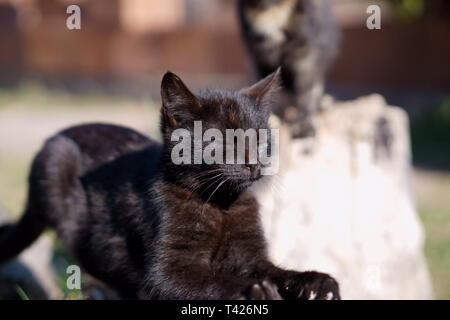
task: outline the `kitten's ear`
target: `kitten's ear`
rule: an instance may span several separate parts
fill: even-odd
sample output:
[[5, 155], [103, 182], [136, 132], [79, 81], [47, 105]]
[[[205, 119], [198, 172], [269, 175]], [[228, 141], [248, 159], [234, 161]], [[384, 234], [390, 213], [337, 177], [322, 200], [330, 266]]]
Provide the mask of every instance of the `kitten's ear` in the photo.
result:
[[178, 127], [180, 121], [188, 120], [192, 117], [192, 113], [199, 109], [201, 105], [198, 99], [188, 88], [178, 76], [171, 72], [167, 72], [163, 77], [161, 87], [162, 109], [162, 115], [165, 122], [172, 127]]
[[257, 104], [260, 105], [270, 104], [276, 93], [281, 87], [281, 68], [279, 67], [276, 71], [266, 77], [255, 84], [247, 88], [240, 90], [241, 94], [248, 96], [256, 100]]

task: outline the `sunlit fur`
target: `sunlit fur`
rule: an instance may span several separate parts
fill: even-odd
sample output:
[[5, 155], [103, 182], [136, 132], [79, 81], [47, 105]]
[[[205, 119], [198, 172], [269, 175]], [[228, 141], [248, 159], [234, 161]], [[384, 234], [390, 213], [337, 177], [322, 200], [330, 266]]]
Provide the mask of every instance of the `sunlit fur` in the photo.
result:
[[206, 127], [229, 128], [267, 128], [268, 109], [274, 89], [278, 87], [279, 71], [253, 86], [237, 93], [220, 90], [209, 90], [194, 96], [176, 75], [167, 72], [162, 81], [161, 129], [163, 136], [162, 145], [130, 129], [106, 124], [83, 125], [64, 130], [48, 140], [34, 160], [30, 175], [28, 200], [24, 215], [16, 224], [4, 226], [0, 229], [0, 263], [8, 260], [32, 243], [47, 226], [56, 230], [62, 242], [84, 270], [114, 289], [122, 298], [135, 299], [229, 299], [250, 298], [271, 299], [290, 298], [309, 298], [312, 290], [318, 298], [326, 298], [331, 291], [334, 297], [339, 298], [337, 282], [329, 276], [313, 272], [301, 273], [281, 270], [270, 263], [267, 258], [265, 241], [260, 227], [257, 202], [248, 189], [254, 179], [245, 165], [232, 165], [207, 167], [203, 165], [174, 165], [170, 158], [171, 147], [170, 135], [177, 128], [191, 129], [194, 120], [201, 120]]

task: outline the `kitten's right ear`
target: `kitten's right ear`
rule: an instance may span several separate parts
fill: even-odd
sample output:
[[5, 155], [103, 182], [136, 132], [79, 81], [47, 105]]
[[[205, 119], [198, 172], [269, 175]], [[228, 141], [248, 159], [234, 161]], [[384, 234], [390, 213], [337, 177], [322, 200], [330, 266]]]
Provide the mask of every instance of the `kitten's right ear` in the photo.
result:
[[266, 106], [271, 103], [274, 97], [281, 87], [281, 68], [278, 68], [276, 71], [266, 77], [250, 87], [240, 90], [240, 93], [247, 96], [252, 98], [256, 101], [258, 105]]
[[174, 128], [178, 127], [181, 120], [191, 120], [192, 116], [192, 112], [194, 112], [200, 108], [200, 102], [197, 97], [193, 94], [178, 76], [171, 72], [167, 72], [163, 77], [161, 87], [162, 109], [162, 115], [165, 122], [170, 126]]

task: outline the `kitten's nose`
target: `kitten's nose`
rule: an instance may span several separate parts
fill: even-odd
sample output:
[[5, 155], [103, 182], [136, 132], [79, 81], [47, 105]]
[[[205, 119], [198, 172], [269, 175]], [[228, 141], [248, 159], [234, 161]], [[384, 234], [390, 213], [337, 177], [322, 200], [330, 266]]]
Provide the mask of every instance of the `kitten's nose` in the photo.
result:
[[257, 164], [246, 164], [246, 165], [250, 170], [250, 177], [252, 180], [255, 179], [259, 178], [261, 175], [261, 166], [258, 162]]

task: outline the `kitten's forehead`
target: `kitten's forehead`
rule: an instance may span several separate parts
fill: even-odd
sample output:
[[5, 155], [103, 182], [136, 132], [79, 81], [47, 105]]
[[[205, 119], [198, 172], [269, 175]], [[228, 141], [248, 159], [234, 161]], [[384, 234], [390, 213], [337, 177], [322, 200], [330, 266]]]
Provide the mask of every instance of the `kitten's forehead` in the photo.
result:
[[242, 129], [259, 127], [264, 125], [264, 117], [256, 104], [256, 102], [250, 98], [237, 92], [210, 89], [202, 92], [200, 94], [201, 101], [204, 112], [203, 114], [207, 120], [215, 122], [232, 129], [242, 128]]

